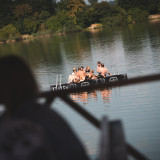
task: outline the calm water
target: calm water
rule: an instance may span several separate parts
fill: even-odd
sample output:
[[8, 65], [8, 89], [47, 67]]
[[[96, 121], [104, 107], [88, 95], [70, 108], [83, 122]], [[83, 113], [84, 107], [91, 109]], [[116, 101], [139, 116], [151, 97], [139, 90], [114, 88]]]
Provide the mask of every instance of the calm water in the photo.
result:
[[[160, 73], [160, 24], [137, 24], [121, 28], [117, 28], [94, 33], [76, 33], [64, 36], [60, 36], [35, 40], [28, 42], [19, 42], [11, 44], [0, 45], [0, 56], [11, 54], [19, 55], [26, 59], [33, 69], [41, 90], [49, 90], [49, 85], [56, 83], [56, 74], [61, 74], [64, 82], [68, 80], [68, 76], [72, 71], [72, 67], [85, 66], [89, 66], [96, 71], [96, 63], [98, 60], [102, 61], [111, 73], [111, 65], [116, 65], [118, 69], [119, 73], [127, 73], [129, 78], [130, 77], [145, 75], [156, 73]], [[78, 95], [73, 93], [71, 97], [97, 118], [101, 119], [104, 114], [111, 120], [120, 119], [123, 123], [126, 137], [126, 141], [135, 147], [151, 159], [156, 160], [160, 160], [160, 97], [159, 93], [160, 87], [160, 82], [154, 82], [137, 85], [115, 88], [108, 90], [94, 91], [89, 93], [85, 92]], [[86, 148], [89, 155], [94, 159], [95, 159], [99, 151], [99, 137], [100, 135], [98, 130], [66, 105], [63, 101], [56, 99], [52, 106], [55, 109], [69, 122], [76, 133], [79, 137]]]

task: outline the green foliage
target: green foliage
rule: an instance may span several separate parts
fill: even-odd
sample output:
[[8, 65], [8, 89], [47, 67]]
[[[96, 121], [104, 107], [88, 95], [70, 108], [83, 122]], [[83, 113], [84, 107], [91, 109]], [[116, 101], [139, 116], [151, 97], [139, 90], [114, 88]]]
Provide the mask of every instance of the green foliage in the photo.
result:
[[109, 17], [108, 15], [105, 17], [101, 19], [100, 20], [104, 28], [105, 27], [110, 27], [115, 26], [126, 25], [128, 22], [128, 16], [127, 12], [123, 9], [118, 7], [115, 7], [116, 13], [115, 11], [113, 15], [113, 12]]
[[152, 14], [158, 13], [158, 7], [160, 4], [160, 0], [116, 0], [115, 4], [121, 7], [122, 8], [127, 9], [125, 10], [129, 10], [133, 8], [138, 8], [144, 10], [149, 13]]
[[55, 14], [56, 6], [57, 8], [56, 0], [14, 0], [13, 2], [15, 6], [18, 5], [27, 4], [33, 8], [31, 9], [35, 12], [38, 12], [39, 13], [43, 10], [47, 11], [51, 14]]
[[0, 30], [0, 41], [13, 40], [19, 39], [20, 38], [20, 34], [18, 30], [15, 28], [13, 24], [10, 24], [6, 26], [1, 29]]
[[13, 6], [12, 4], [12, 0], [0, 0], [0, 28], [4, 27], [5, 25], [9, 25], [8, 24], [13, 22], [14, 18], [12, 14], [12, 10]]
[[[4, 35], [1, 30], [1, 35], [5, 40], [7, 36], [9, 38], [14, 37], [12, 33], [9, 37], [7, 33], [9, 29], [13, 33], [13, 28], [19, 31], [14, 33], [28, 34], [40, 34], [45, 35], [47, 31], [57, 33], [63, 33], [76, 31], [88, 27], [92, 24], [97, 23], [101, 23], [105, 26], [109, 26], [122, 25], [129, 23], [145, 22], [148, 17], [147, 11], [149, 13], [156, 13], [160, 12], [160, 0], [120, 0], [110, 1], [111, 4], [105, 1], [98, 3], [98, 0], [87, 0], [92, 5], [86, 5], [84, 0], [59, 0], [61, 1], [55, 0], [1, 0], [0, 7], [0, 28], [4, 27], [3, 29], [4, 31]], [[14, 24], [11, 26], [7, 24]], [[114, 3], [116, 5], [110, 5]], [[7, 28], [5, 29], [5, 25]]]
[[79, 30], [80, 28], [74, 24], [74, 22], [73, 18], [72, 18], [68, 15], [66, 11], [60, 11], [62, 12], [57, 12], [59, 13], [55, 16], [50, 17], [47, 21], [46, 23], [49, 30], [55, 31], [53, 32], [55, 33], [65, 33], [67, 32]]
[[115, 7], [111, 5], [107, 2], [102, 1], [101, 3], [97, 3], [93, 5], [93, 10], [92, 15], [94, 18], [93, 24], [94, 23], [99, 23], [104, 17], [115, 16], [119, 13], [119, 9], [118, 9]]
[[93, 8], [91, 7], [86, 7], [82, 13], [77, 16], [77, 25], [81, 26], [83, 28], [89, 27], [90, 25], [94, 23], [95, 19], [94, 21]]
[[160, 3], [158, 7], [158, 11], [160, 14]]
[[47, 11], [42, 10], [40, 14], [39, 15], [39, 20], [43, 22], [44, 22], [52, 15]]
[[66, 7], [69, 5], [69, 1], [71, 0], [61, 0], [57, 3], [58, 9], [58, 11], [62, 11], [63, 10], [68, 11], [70, 10]]
[[138, 8], [133, 8], [129, 10], [128, 13], [128, 20], [129, 24], [130, 22], [134, 23], [133, 22], [139, 23], [137, 22], [146, 22], [148, 19], [148, 13], [147, 12], [142, 10]]
[[13, 11], [14, 14], [16, 18], [24, 18], [29, 16], [30, 14], [31, 16], [32, 11], [32, 7], [27, 4], [23, 4], [21, 5], [17, 5]]
[[14, 24], [21, 34], [32, 34], [38, 31], [38, 29], [40, 25], [39, 21], [34, 19], [34, 17], [26, 17], [28, 18], [24, 18], [22, 21], [21, 19], [17, 20]]
[[86, 7], [85, 4], [84, 0], [70, 0], [68, 6], [67, 4], [68, 12], [68, 13], [70, 16], [71, 17], [74, 19], [74, 24], [77, 24], [77, 18], [79, 15], [80, 14], [84, 11], [85, 7]]
[[24, 27], [23, 30], [24, 28], [23, 33], [26, 34], [32, 34], [36, 32], [37, 32], [39, 25], [38, 26], [38, 21], [32, 20], [34, 19], [26, 18], [25, 18], [23, 22]]
[[105, 17], [102, 19], [101, 20], [103, 27], [109, 27], [123, 25], [127, 23], [127, 20], [123, 18], [125, 17], [122, 16], [122, 14], [117, 14], [119, 15], [109, 17]]

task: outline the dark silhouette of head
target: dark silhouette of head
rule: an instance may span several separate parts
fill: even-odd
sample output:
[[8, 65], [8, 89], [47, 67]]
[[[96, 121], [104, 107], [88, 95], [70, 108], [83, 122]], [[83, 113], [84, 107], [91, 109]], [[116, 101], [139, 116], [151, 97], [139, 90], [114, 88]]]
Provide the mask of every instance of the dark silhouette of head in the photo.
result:
[[104, 67], [104, 64], [102, 62], [101, 67]]
[[38, 92], [38, 88], [32, 72], [29, 67], [20, 57], [14, 56], [10, 55], [12, 56], [7, 56], [0, 58], [0, 76], [1, 74], [0, 83], [0, 103], [5, 105], [11, 109], [11, 110], [15, 108], [14, 107], [21, 103], [22, 103], [26, 100], [31, 97], [36, 97]]

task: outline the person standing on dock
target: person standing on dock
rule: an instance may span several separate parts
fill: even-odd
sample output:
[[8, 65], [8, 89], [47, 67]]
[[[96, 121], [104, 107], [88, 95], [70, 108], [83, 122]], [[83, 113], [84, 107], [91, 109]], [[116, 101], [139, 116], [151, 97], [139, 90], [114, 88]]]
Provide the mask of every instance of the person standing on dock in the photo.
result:
[[[49, 108], [49, 106], [42, 104], [38, 101], [39, 90], [38, 88], [32, 72], [29, 67], [21, 58], [14, 56], [9, 56], [0, 58], [0, 76], [1, 74], [0, 83], [0, 104], [3, 104], [6, 108], [6, 109], [0, 120], [0, 124], [7, 119], [21, 121], [27, 121], [27, 122], [39, 125], [45, 132], [51, 144], [50, 148], [55, 157], [55, 160], [88, 160], [88, 157], [81, 143], [66, 121], [53, 109]], [[8, 150], [9, 154], [13, 150], [14, 144]], [[22, 155], [21, 150], [17, 150], [16, 155]], [[0, 151], [1, 155], [3, 155], [5, 148], [1, 148]], [[48, 160], [41, 157], [39, 158], [42, 160]], [[23, 130], [22, 126], [22, 131], [27, 133], [27, 130]], [[6, 140], [7, 145], [11, 143]], [[15, 159], [19, 159], [17, 156]], [[41, 152], [38, 152], [39, 153], [41, 156]]]

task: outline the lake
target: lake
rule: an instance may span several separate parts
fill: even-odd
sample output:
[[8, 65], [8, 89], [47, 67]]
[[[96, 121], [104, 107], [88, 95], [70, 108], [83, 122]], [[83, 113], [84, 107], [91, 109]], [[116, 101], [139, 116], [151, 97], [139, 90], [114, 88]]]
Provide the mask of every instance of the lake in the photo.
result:
[[[116, 65], [119, 73], [127, 73], [129, 78], [157, 73], [160, 73], [160, 23], [153, 23], [151, 24], [138, 24], [114, 28], [96, 32], [84, 32], [46, 38], [37, 39], [30, 41], [12, 43], [0, 45], [0, 56], [11, 54], [18, 55], [24, 58], [30, 65], [34, 72], [36, 78], [42, 91], [46, 91], [49, 90], [51, 85], [56, 83], [56, 76], [61, 74], [62, 82], [68, 82], [68, 75], [72, 73], [72, 68], [80, 66], [88, 66], [96, 72], [96, 65], [97, 61], [102, 61], [112, 74], [112, 65]], [[79, 104], [97, 118], [102, 120], [102, 116], [107, 116], [109, 120], [121, 120], [122, 122], [127, 142], [136, 148], [152, 160], [160, 160], [160, 96], [159, 92], [160, 86], [160, 81], [158, 82], [153, 82], [122, 87], [113, 88], [108, 90], [97, 90], [90, 93], [86, 92], [78, 94], [72, 94], [71, 96], [74, 101]], [[80, 139], [86, 149], [89, 156], [94, 160], [98, 156], [100, 135], [99, 131], [82, 117], [68, 106], [61, 100], [57, 98], [54, 102], [51, 107], [61, 114], [70, 124], [74, 131]]]

